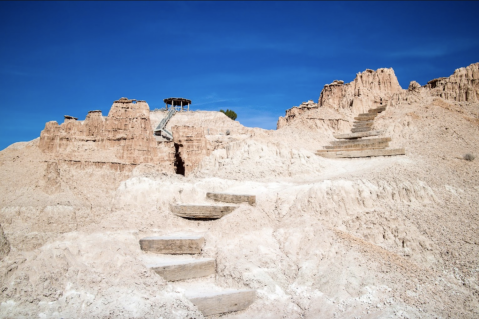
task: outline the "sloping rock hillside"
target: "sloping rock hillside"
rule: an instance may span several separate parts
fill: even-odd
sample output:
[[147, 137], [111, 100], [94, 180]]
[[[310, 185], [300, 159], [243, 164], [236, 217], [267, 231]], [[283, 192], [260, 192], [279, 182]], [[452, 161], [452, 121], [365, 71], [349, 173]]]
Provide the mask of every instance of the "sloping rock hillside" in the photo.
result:
[[[216, 261], [215, 274], [207, 278], [219, 287], [256, 290], [256, 300], [244, 310], [225, 314], [225, 318], [479, 318], [479, 181], [479, 158], [466, 160], [464, 154], [479, 156], [479, 114], [478, 63], [457, 70], [450, 77], [433, 80], [422, 86], [413, 80], [407, 90], [400, 87], [392, 69], [366, 70], [348, 84], [337, 81], [325, 86], [317, 103], [309, 101], [286, 111], [286, 116], [279, 119], [277, 131], [247, 128], [218, 112], [186, 112], [175, 115], [167, 126], [175, 138], [170, 141], [154, 136], [153, 131], [166, 113], [160, 110], [150, 111], [147, 102], [123, 99], [114, 102], [107, 117], [94, 110], [82, 121], [67, 116], [63, 124], [49, 122], [36, 140], [11, 145], [0, 154], [0, 316], [6, 318], [204, 318], [203, 314], [186, 296], [183, 286], [167, 281], [145, 266], [144, 260], [155, 256], [140, 250], [139, 239], [149, 236], [163, 236], [184, 232], [201, 233], [206, 240], [201, 252], [192, 258], [212, 258]], [[349, 132], [355, 115], [385, 103], [387, 108], [374, 119], [374, 128], [391, 137], [393, 146], [407, 149], [405, 156], [346, 159], [333, 159], [316, 156], [314, 152], [333, 140], [333, 133]], [[215, 220], [190, 220], [173, 215], [171, 206], [177, 204], [213, 205], [206, 192], [256, 195], [256, 205], [241, 204], [230, 214]], [[185, 285], [199, 283], [193, 278]]]

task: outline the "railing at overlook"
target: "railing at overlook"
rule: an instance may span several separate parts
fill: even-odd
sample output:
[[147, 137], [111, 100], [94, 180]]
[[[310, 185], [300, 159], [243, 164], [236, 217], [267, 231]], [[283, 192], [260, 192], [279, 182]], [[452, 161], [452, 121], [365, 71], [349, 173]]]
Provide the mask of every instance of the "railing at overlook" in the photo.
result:
[[160, 132], [161, 135], [161, 132], [165, 133], [169, 139], [173, 139], [173, 137], [172, 133], [165, 129], [166, 126], [169, 120], [173, 117], [176, 112], [175, 108], [173, 106], [168, 112], [167, 114], [161, 121], [155, 130], [155, 133]]

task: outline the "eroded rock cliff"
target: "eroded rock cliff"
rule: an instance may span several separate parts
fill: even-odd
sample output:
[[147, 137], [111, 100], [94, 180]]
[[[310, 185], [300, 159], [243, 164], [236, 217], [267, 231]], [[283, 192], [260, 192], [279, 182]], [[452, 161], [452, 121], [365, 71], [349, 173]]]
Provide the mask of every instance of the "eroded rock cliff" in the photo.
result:
[[479, 102], [479, 63], [474, 63], [467, 67], [459, 68], [451, 76], [439, 78], [429, 81], [426, 85], [422, 86], [415, 81], [411, 82], [407, 90], [402, 89], [392, 68], [382, 68], [375, 71], [368, 69], [362, 73], [358, 73], [355, 79], [350, 83], [336, 80], [329, 84], [325, 85], [321, 93], [316, 107], [308, 107], [304, 104], [287, 110], [285, 116], [278, 119], [277, 130], [288, 126], [315, 129], [320, 129], [325, 135], [334, 132], [344, 132], [350, 129], [354, 117], [361, 113], [365, 113], [370, 109], [388, 105], [395, 106], [404, 102], [411, 103], [418, 103], [432, 97], [439, 97], [445, 100], [460, 102]]
[[334, 81], [333, 83], [325, 85], [320, 95], [318, 105], [321, 107], [327, 107], [342, 110], [347, 110], [353, 113], [360, 113], [365, 111], [387, 101], [392, 94], [402, 90], [392, 68], [382, 68], [375, 71], [368, 69], [362, 73], [358, 73], [355, 79], [350, 83], [344, 84], [343, 81]]
[[431, 95], [440, 97], [446, 100], [461, 102], [477, 102], [479, 99], [479, 62], [462, 68], [456, 69], [454, 73], [449, 77], [444, 77], [431, 80], [424, 87], [429, 90]]
[[54, 121], [46, 123], [45, 129], [41, 132], [39, 146], [42, 151], [50, 155], [52, 159], [67, 161], [93, 163], [103, 163], [107, 165], [136, 165], [144, 163], [152, 163], [159, 164], [167, 172], [173, 172], [173, 167], [175, 152], [172, 142], [157, 142], [153, 133], [150, 121], [150, 112], [148, 104], [143, 101], [130, 100], [126, 98], [122, 98], [113, 103], [109, 113], [105, 118], [99, 110], [90, 111], [84, 121], [79, 121], [67, 115], [61, 125]]
[[344, 84], [344, 81], [336, 80], [330, 84], [326, 84], [321, 92], [317, 107], [308, 107], [304, 104], [287, 110], [285, 117], [280, 117], [277, 124], [277, 129], [290, 125], [298, 125], [315, 128], [321, 128], [327, 131], [341, 131], [350, 129], [353, 116], [371, 109], [386, 104], [393, 94], [402, 91], [396, 76], [392, 68], [382, 68], [375, 71], [368, 69], [362, 73], [358, 73], [353, 82]]

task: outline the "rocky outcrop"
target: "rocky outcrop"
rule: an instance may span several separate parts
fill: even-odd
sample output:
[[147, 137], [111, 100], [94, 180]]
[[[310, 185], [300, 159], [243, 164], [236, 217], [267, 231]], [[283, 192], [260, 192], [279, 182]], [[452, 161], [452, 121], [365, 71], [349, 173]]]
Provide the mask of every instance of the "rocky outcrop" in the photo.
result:
[[310, 101], [304, 102], [298, 107], [301, 108], [314, 108], [318, 107], [317, 103], [316, 102], [315, 104], [313, 100], [308, 100]]
[[75, 117], [66, 115], [64, 122], [60, 126], [56, 121], [48, 122], [40, 135], [39, 147], [42, 152], [48, 155], [49, 164], [45, 172], [43, 189], [49, 194], [57, 193], [59, 185], [59, 179], [54, 177], [57, 172], [55, 163], [64, 163], [81, 168], [90, 167], [105, 167], [118, 171], [131, 171], [140, 164], [155, 164], [161, 172], [189, 175], [199, 163], [203, 157], [208, 156], [213, 148], [205, 136], [226, 136], [228, 131], [232, 140], [253, 133], [254, 129], [246, 128], [236, 121], [230, 119], [220, 112], [208, 112], [204, 111], [190, 112], [178, 112], [166, 127], [173, 132], [174, 137], [173, 141], [168, 141], [154, 137], [154, 129], [167, 113], [160, 111], [151, 112], [148, 104], [144, 101], [121, 98], [113, 103], [108, 116], [103, 116], [100, 110], [90, 111], [84, 121], [78, 121]]
[[[370, 109], [375, 109], [387, 106], [395, 106], [401, 103], [418, 103], [429, 97], [439, 97], [445, 100], [460, 102], [479, 102], [479, 63], [474, 63], [467, 67], [459, 68], [449, 77], [443, 77], [431, 80], [426, 85], [422, 86], [415, 81], [411, 81], [407, 90], [401, 88], [392, 68], [382, 68], [375, 71], [368, 69], [362, 73], [358, 73], [355, 79], [350, 84], [343, 81], [335, 80], [330, 84], [326, 84], [321, 92], [317, 106], [307, 107], [304, 103], [298, 107], [294, 107], [286, 111], [285, 117], [280, 117], [277, 124], [277, 129], [289, 126], [297, 126], [320, 129], [324, 132], [333, 131], [339, 132], [349, 130], [355, 115], [366, 112]], [[322, 121], [323, 125], [317, 125]]]
[[392, 68], [382, 68], [375, 71], [368, 69], [362, 73], [358, 73], [353, 82], [345, 84], [341, 81], [335, 80], [332, 84], [325, 85], [320, 95], [318, 105], [321, 107], [328, 107], [338, 109], [348, 110], [353, 113], [360, 113], [384, 103], [388, 100], [391, 95], [402, 90]]
[[130, 164], [135, 165], [145, 163], [159, 163], [165, 171], [173, 171], [174, 153], [173, 142], [156, 142], [150, 122], [150, 112], [148, 104], [143, 101], [130, 100], [124, 97], [113, 103], [108, 116], [103, 116], [100, 110], [90, 111], [84, 121], [78, 121], [70, 116], [65, 116], [65, 121], [60, 125], [54, 121], [46, 123], [45, 129], [41, 132], [39, 146], [42, 151], [51, 155], [54, 159], [81, 162]]
[[416, 92], [420, 90], [421, 86], [418, 82], [414, 81], [411, 81], [408, 88], [408, 91], [412, 92]]
[[277, 124], [277, 130], [287, 126], [297, 126], [304, 129], [304, 128], [316, 130], [318, 129], [323, 130], [346, 130], [351, 128], [351, 126], [344, 116], [334, 109], [325, 109], [317, 107], [306, 108], [304, 107], [294, 107], [287, 110], [285, 117], [279, 117]]
[[[354, 81], [345, 84], [343, 80], [335, 80], [330, 84], [326, 84], [321, 92], [318, 103], [312, 108], [304, 103], [298, 107], [294, 107], [286, 111], [285, 117], [280, 117], [277, 124], [277, 129], [290, 125], [300, 119], [303, 126], [312, 126], [304, 122], [310, 121], [312, 119], [316, 122], [315, 126], [335, 131], [342, 130], [347, 130], [351, 128], [351, 122], [354, 115], [365, 112], [372, 108], [376, 108], [385, 105], [392, 95], [402, 90], [392, 68], [382, 68], [375, 71], [368, 69], [362, 73], [358, 73]], [[322, 121], [322, 125], [317, 125]]]
[[[250, 134], [253, 132], [253, 128], [248, 128], [241, 125], [239, 121], [231, 119], [221, 112], [211, 111], [190, 111], [186, 112], [177, 112], [166, 125], [167, 130], [171, 131], [173, 126], [186, 126], [193, 125], [197, 127], [204, 127], [206, 135], [225, 135], [226, 131], [230, 131], [230, 135]], [[157, 127], [161, 120], [165, 117], [167, 112], [164, 110], [154, 110], [150, 112], [150, 119], [153, 129]]]
[[176, 173], [187, 176], [198, 166], [202, 159], [211, 154], [211, 147], [205, 135], [205, 128], [192, 126], [173, 126], [172, 131], [174, 139], [173, 139], [176, 151], [175, 165]]
[[461, 102], [475, 102], [479, 101], [479, 62], [470, 65], [467, 67], [463, 67], [455, 70], [454, 74], [449, 77], [443, 77], [431, 80], [424, 87], [429, 90], [431, 95], [440, 97], [446, 100]]

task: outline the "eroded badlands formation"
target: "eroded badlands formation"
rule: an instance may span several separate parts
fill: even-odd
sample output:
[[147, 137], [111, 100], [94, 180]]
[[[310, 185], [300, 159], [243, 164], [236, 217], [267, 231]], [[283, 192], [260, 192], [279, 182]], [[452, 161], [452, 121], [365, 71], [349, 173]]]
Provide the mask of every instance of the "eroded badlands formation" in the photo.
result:
[[[201, 318], [208, 313], [194, 302], [212, 286], [254, 295], [254, 301], [238, 311], [225, 313], [226, 318], [479, 318], [479, 181], [479, 160], [465, 161], [463, 154], [479, 155], [479, 62], [455, 71], [451, 76], [432, 80], [422, 86], [413, 80], [407, 89], [402, 89], [392, 69], [367, 70], [358, 74], [352, 83], [337, 80], [323, 87], [318, 102], [310, 101], [287, 110], [276, 131], [245, 127], [218, 112], [178, 112], [166, 126], [175, 136], [171, 141], [154, 135], [155, 128], [167, 112], [159, 110], [152, 111], [146, 102], [123, 98], [114, 102], [107, 116], [100, 111], [90, 111], [83, 122], [66, 115], [64, 123], [48, 122], [37, 140], [17, 143], [0, 152], [0, 317], [5, 318]], [[383, 105], [388, 106], [365, 126], [390, 138], [389, 147], [406, 149], [406, 155], [365, 158], [324, 158], [314, 153], [335, 140], [334, 135], [350, 133], [356, 116]], [[177, 282], [164, 272], [146, 266], [160, 255], [140, 249], [140, 240], [147, 238], [174, 238], [203, 238], [194, 255], [189, 256], [189, 265], [205, 276]], [[217, 206], [218, 196], [206, 193], [255, 194], [254, 202], [238, 202], [233, 209], [221, 209], [220, 219], [209, 220], [180, 217], [202, 207]], [[191, 297], [191, 287], [197, 285], [204, 293]], [[187, 257], [173, 256], [171, 263]]]

